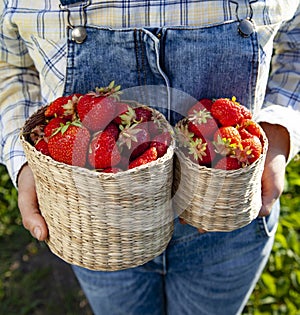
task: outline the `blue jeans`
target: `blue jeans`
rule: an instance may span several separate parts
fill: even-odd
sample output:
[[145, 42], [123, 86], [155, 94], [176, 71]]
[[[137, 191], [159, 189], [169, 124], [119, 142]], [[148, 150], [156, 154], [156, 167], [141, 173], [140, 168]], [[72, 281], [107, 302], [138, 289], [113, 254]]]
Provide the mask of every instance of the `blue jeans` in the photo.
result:
[[73, 266], [74, 271], [96, 315], [196, 315], [235, 315], [241, 313], [268, 259], [273, 243], [279, 212], [279, 207], [277, 204], [268, 218], [258, 218], [244, 228], [230, 232], [212, 232], [201, 234], [194, 228], [188, 225], [181, 225], [176, 218], [174, 234], [166, 250], [160, 256], [141, 266], [135, 268], [112, 272], [92, 271], [77, 266]]

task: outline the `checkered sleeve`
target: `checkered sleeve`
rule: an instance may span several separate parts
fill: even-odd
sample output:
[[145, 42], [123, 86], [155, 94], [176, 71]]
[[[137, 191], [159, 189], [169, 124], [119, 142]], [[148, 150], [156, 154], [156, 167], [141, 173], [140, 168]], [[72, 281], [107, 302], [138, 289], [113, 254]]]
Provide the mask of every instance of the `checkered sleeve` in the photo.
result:
[[18, 173], [20, 169], [26, 160], [19, 138], [20, 129], [23, 125], [26, 118], [40, 106], [40, 91], [38, 74], [33, 66], [33, 63], [24, 44], [20, 38], [18, 31], [9, 19], [5, 9], [5, 2], [0, 1], [0, 58], [0, 163], [5, 165], [15, 186]]
[[289, 162], [300, 150], [300, 130], [299, 126], [300, 118], [300, 6], [298, 10], [293, 18], [282, 25], [275, 39], [274, 46], [274, 54], [272, 60], [271, 72], [266, 95], [264, 106], [257, 119], [259, 121], [263, 121], [284, 126], [289, 132], [291, 141], [290, 144], [290, 151]]

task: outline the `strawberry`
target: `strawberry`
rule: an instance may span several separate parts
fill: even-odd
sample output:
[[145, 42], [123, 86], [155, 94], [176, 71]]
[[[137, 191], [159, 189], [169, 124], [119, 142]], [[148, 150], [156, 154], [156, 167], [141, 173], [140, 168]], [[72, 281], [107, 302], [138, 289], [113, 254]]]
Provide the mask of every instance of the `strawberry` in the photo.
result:
[[78, 104], [78, 115], [84, 126], [92, 132], [96, 132], [102, 130], [111, 122], [115, 115], [114, 113], [115, 107], [114, 103], [115, 101], [113, 98], [100, 96], [93, 93], [89, 93], [81, 97]]
[[136, 122], [136, 114], [134, 110], [131, 106], [128, 106], [126, 112], [123, 112], [122, 114], [115, 118], [115, 122], [120, 125], [129, 127], [131, 125]]
[[111, 124], [110, 122], [104, 130], [105, 131], [107, 131], [113, 135], [116, 141], [117, 141], [119, 134], [119, 129], [115, 123], [111, 122]]
[[[114, 120], [113, 120], [115, 124], [119, 125], [123, 123], [123, 124], [127, 124], [127, 122], [124, 123], [122, 119], [122, 117], [126, 117], [126, 116], [131, 108], [129, 105], [129, 104], [121, 102], [116, 102], [115, 105], [116, 107], [115, 112], [115, 116]], [[129, 122], [130, 123], [132, 122], [133, 118], [135, 119], [135, 114], [134, 112], [134, 117], [131, 118]]]
[[115, 116], [116, 104], [116, 99], [120, 90], [120, 86], [115, 86], [113, 81], [108, 87], [96, 88], [95, 92], [90, 92], [82, 96], [79, 100], [77, 105], [77, 109], [78, 115], [83, 125], [87, 128], [92, 132], [96, 132], [102, 130], [112, 121]]
[[163, 115], [161, 112], [157, 111], [153, 111], [152, 114], [151, 120], [147, 122], [149, 133], [150, 134], [152, 138], [158, 135], [169, 131], [166, 126], [164, 122]]
[[222, 126], [224, 127], [221, 127], [215, 132], [214, 137], [214, 144], [218, 153], [222, 155], [227, 155], [232, 154], [236, 147], [240, 145], [242, 139], [236, 127], [230, 126]]
[[263, 149], [261, 142], [259, 138], [255, 136], [250, 137], [252, 138], [243, 139], [241, 142], [241, 146], [236, 150], [236, 156], [239, 161], [244, 165], [249, 165], [256, 161], [260, 156], [262, 152], [262, 147]]
[[52, 136], [52, 134], [54, 134], [58, 128], [62, 127], [61, 126], [66, 124], [67, 120], [65, 117], [54, 117], [48, 122], [44, 129], [45, 136], [48, 137]]
[[45, 111], [45, 117], [56, 117], [69, 116], [73, 115], [75, 111], [75, 107], [81, 94], [75, 93], [77, 94], [71, 94], [73, 95], [59, 97], [49, 104]]
[[200, 100], [188, 109], [187, 116], [193, 115], [196, 112], [204, 110], [202, 109], [207, 109], [205, 110], [210, 111], [213, 103], [214, 102], [210, 99], [204, 98]]
[[88, 154], [88, 159], [89, 163], [93, 168], [98, 169], [104, 169], [113, 167], [117, 165], [121, 160], [121, 156], [118, 147], [117, 147], [114, 133], [109, 129], [96, 133], [91, 141]]
[[194, 137], [192, 141], [189, 142], [188, 152], [187, 153], [191, 160], [200, 165], [207, 166], [211, 166], [212, 162], [214, 159], [216, 155], [213, 144], [209, 141], [208, 142], [203, 138], [198, 138]]
[[253, 135], [244, 128], [238, 128], [238, 131], [241, 137], [241, 139], [244, 139], [251, 138]]
[[198, 164], [201, 165], [210, 167], [212, 164], [216, 156], [216, 153], [215, 148], [212, 142], [208, 141], [205, 143], [207, 143], [205, 151], [203, 152], [201, 156], [199, 156], [198, 160]]
[[199, 103], [203, 105], [208, 111], [210, 111], [212, 106], [213, 102], [211, 99], [205, 98], [203, 98], [199, 100]]
[[118, 141], [118, 145], [121, 151], [122, 151], [122, 155], [129, 156], [130, 161], [141, 155], [144, 151], [148, 149], [150, 145], [150, 137], [146, 123], [135, 123], [135, 124], [121, 128], [121, 130]]
[[212, 142], [206, 140], [202, 137], [197, 137], [191, 132], [190, 132], [188, 127], [189, 121], [186, 117], [181, 122], [181, 123], [176, 126], [175, 130], [178, 140], [179, 145], [185, 155], [189, 157], [192, 161], [201, 165], [205, 165], [210, 166], [216, 155]]
[[137, 122], [143, 122], [150, 121], [152, 118], [152, 111], [148, 108], [144, 106], [142, 106], [134, 108], [135, 114], [136, 114], [136, 118], [135, 118]]
[[242, 119], [252, 119], [252, 114], [248, 108], [247, 108], [243, 105], [241, 105], [240, 108], [242, 116]]
[[240, 134], [243, 129], [247, 131], [251, 134], [257, 136], [259, 139], [261, 136], [261, 129], [259, 125], [254, 121], [250, 119], [245, 119], [241, 120], [239, 128], [239, 130]]
[[169, 146], [171, 142], [171, 136], [169, 132], [165, 132], [158, 135], [153, 138], [150, 144], [150, 147], [155, 147], [157, 150], [158, 157], [161, 157], [166, 153]]
[[48, 145], [49, 151], [52, 158], [57, 161], [71, 165], [79, 166], [83, 167], [86, 163], [86, 159], [87, 151], [90, 139], [90, 134], [88, 130], [84, 127], [83, 127], [79, 121], [75, 121], [71, 122], [69, 121], [58, 129], [55, 135], [49, 138]]
[[222, 158], [216, 163], [217, 164], [213, 167], [217, 169], [228, 170], [234, 170], [238, 169], [242, 167], [240, 163], [237, 158], [229, 156], [227, 156]]
[[240, 107], [239, 103], [235, 102], [234, 97], [233, 100], [232, 100], [225, 98], [220, 98], [215, 101], [212, 105], [211, 110], [212, 116], [218, 121], [219, 121], [222, 126], [235, 126], [241, 120], [242, 116], [241, 108]]
[[218, 126], [215, 120], [212, 116], [210, 112], [205, 109], [202, 110], [196, 111], [194, 109], [194, 112], [190, 113], [188, 117], [189, 121], [188, 127], [190, 132], [194, 133], [195, 136], [199, 137], [203, 137], [209, 140], [218, 128]]
[[149, 149], [145, 151], [142, 155], [138, 157], [129, 164], [129, 169], [131, 169], [139, 166], [144, 165], [148, 163], [156, 160], [158, 156], [157, 153], [157, 149], [154, 147], [150, 147]]
[[50, 154], [48, 146], [48, 144], [45, 139], [41, 139], [43, 138], [40, 139], [36, 142], [34, 146], [36, 149], [37, 150], [44, 154], [49, 156]]

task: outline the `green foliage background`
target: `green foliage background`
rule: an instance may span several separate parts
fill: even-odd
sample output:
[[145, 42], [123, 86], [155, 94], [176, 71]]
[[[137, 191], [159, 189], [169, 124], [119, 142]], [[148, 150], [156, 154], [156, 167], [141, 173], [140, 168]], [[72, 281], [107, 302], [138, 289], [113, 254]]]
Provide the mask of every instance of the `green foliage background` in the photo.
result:
[[[55, 271], [48, 267], [42, 267], [33, 269], [21, 267], [26, 263], [46, 250], [46, 246], [35, 241], [23, 227], [17, 206], [17, 192], [12, 185], [5, 168], [0, 166], [0, 269], [0, 314], [37, 314], [49, 315], [56, 314], [89, 315], [91, 312], [76, 281], [64, 288], [65, 281], [60, 285], [53, 288], [51, 284], [51, 276]], [[300, 199], [300, 159], [295, 159], [287, 167], [285, 191], [281, 199], [282, 212], [273, 250], [269, 261], [243, 313], [245, 315], [300, 315]], [[62, 301], [59, 304], [58, 298]]]

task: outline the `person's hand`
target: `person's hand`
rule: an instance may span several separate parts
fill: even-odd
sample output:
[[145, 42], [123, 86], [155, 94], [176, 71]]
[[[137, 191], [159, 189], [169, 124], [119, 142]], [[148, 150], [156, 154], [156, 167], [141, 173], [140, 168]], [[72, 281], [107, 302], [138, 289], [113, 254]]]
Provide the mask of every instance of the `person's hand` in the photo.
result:
[[18, 204], [21, 215], [23, 224], [26, 229], [29, 230], [33, 237], [34, 237], [40, 241], [45, 241], [48, 235], [48, 231], [46, 223], [39, 210], [39, 209], [33, 174], [29, 166], [28, 165], [24, 165], [19, 174], [18, 179]]
[[[207, 232], [207, 231], [201, 228], [198, 228], [198, 232], [202, 234]], [[179, 217], [179, 222], [182, 224], [187, 224], [185, 220], [184, 219]]]
[[289, 135], [287, 131], [284, 127], [278, 125], [274, 125], [266, 123], [260, 123], [265, 132], [267, 136], [269, 142], [269, 146], [266, 158], [264, 171], [262, 177], [262, 206], [259, 215], [260, 217], [269, 215], [271, 211], [272, 207], [276, 201], [282, 193], [284, 188], [284, 182], [287, 158], [289, 153]]

